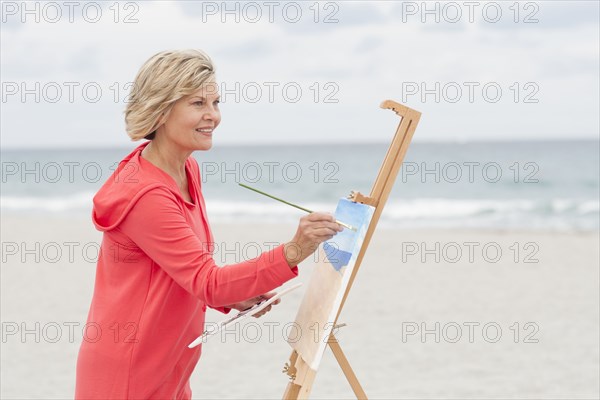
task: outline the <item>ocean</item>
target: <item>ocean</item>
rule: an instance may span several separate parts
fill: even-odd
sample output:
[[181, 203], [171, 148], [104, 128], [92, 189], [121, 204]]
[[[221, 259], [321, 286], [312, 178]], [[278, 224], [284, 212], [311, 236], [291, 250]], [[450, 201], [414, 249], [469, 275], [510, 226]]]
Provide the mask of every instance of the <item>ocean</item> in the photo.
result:
[[[597, 231], [599, 227], [599, 164], [600, 142], [591, 140], [575, 141], [530, 141], [516, 142], [412, 143], [380, 221], [383, 226], [401, 228], [466, 228], [571, 231]], [[339, 198], [346, 197], [352, 189], [368, 195], [387, 150], [388, 143], [338, 145], [332, 144], [238, 146], [215, 146], [210, 151], [193, 153], [200, 165], [203, 189], [210, 219], [214, 222], [292, 222], [301, 216], [302, 212], [240, 187], [236, 183], [243, 183], [310, 209], [333, 212]], [[111, 174], [117, 164], [135, 145], [129, 148], [41, 149], [2, 150], [2, 190], [0, 200], [2, 213], [21, 214], [85, 214], [91, 212], [93, 195]]]
[[[598, 399], [599, 353], [599, 177], [599, 141], [549, 142], [457, 143], [412, 143], [339, 320], [344, 326], [335, 335], [369, 397], [381, 399], [470, 399]], [[2, 151], [2, 184], [1, 188], [3, 259], [0, 270], [2, 330], [0, 398], [16, 399], [64, 399], [73, 397], [77, 354], [81, 341], [86, 339], [86, 320], [95, 282], [97, 253], [102, 237], [89, 220], [93, 195], [131, 148]], [[339, 199], [356, 190], [368, 195], [387, 149], [387, 144], [235, 147], [217, 146], [210, 151], [195, 153], [202, 169], [203, 190], [214, 235], [223, 250], [214, 259], [221, 266], [253, 257], [254, 245], [289, 239], [302, 212], [238, 186], [239, 181], [306, 207], [333, 212]], [[201, 359], [190, 380], [195, 399], [281, 398], [288, 380], [281, 371], [291, 352], [287, 339], [305, 290], [292, 292], [264, 318], [248, 320], [204, 343]], [[355, 398], [330, 350], [326, 348], [311, 397], [321, 399]], [[312, 257], [300, 265], [298, 281], [308, 284], [315, 261]], [[227, 317], [209, 308], [205, 321], [215, 324]]]

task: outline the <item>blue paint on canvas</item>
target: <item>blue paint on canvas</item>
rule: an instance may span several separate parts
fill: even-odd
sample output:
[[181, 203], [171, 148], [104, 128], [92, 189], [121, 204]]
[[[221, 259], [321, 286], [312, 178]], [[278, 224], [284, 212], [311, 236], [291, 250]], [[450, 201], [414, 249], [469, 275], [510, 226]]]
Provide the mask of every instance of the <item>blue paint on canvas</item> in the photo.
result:
[[348, 265], [350, 259], [353, 253], [341, 250], [335, 246], [332, 245], [325, 241], [324, 246], [325, 253], [328, 260], [333, 266], [336, 271], [338, 271], [344, 266]]
[[337, 272], [349, 264], [356, 247], [357, 243], [364, 238], [374, 210], [371, 206], [353, 202], [347, 199], [343, 198], [338, 203], [335, 213], [335, 218], [340, 221], [357, 228], [356, 232], [346, 228], [330, 240], [324, 243], [324, 248], [327, 259]]

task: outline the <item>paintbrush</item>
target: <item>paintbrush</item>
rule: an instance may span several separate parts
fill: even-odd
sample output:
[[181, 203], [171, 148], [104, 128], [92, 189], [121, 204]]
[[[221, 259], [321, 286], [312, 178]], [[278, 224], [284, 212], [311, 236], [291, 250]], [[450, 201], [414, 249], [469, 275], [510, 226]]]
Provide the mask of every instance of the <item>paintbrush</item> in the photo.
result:
[[[309, 213], [315, 212], [311, 210], [297, 205], [271, 195], [241, 183], [238, 184], [243, 187], [256, 192], [263, 195], [271, 198], [278, 201]], [[337, 220], [335, 222], [341, 225], [346, 228], [351, 230], [355, 232], [357, 231], [357, 228]]]

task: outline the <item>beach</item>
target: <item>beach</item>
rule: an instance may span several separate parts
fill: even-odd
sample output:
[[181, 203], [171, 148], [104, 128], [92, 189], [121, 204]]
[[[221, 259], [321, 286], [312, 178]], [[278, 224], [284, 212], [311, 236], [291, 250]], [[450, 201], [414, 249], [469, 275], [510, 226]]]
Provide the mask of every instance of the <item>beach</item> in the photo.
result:
[[[307, 349], [330, 331], [322, 325], [354, 262], [367, 227], [356, 209], [345, 214], [339, 204], [350, 197], [376, 206], [377, 226], [333, 332], [369, 399], [600, 399], [600, 22], [599, 1], [263, 1], [186, 1], [1, 1], [0, 37], [2, 101], [0, 116], [0, 246], [0, 399], [72, 399], [75, 394], [77, 358], [81, 343], [115, 341], [114, 352], [131, 355], [131, 369], [107, 367], [113, 354], [101, 354], [95, 372], [127, 374], [129, 396], [139, 388], [157, 392], [135, 376], [161, 375], [151, 360], [162, 362], [166, 343], [177, 343], [170, 361], [178, 360], [201, 327], [187, 316], [202, 306], [191, 300], [160, 269], [152, 270], [148, 287], [121, 281], [141, 265], [125, 255], [118, 274], [98, 274], [107, 293], [122, 293], [117, 306], [101, 297], [88, 321], [102, 236], [92, 222], [93, 206], [125, 212], [151, 210], [141, 238], [122, 228], [117, 245], [102, 253], [107, 258], [156, 238], [155, 224], [168, 244], [152, 254], [155, 268], [173, 271], [159, 253], [205, 260], [205, 255], [178, 248], [193, 240], [183, 229], [170, 204], [152, 202], [161, 196], [190, 197], [197, 209], [185, 214], [192, 229], [203, 234], [209, 224], [215, 243], [202, 243], [220, 268], [252, 259], [294, 238], [300, 219], [312, 210], [334, 214], [336, 219], [358, 229], [328, 241], [299, 266], [299, 276], [274, 290], [281, 292], [303, 282], [262, 318], [247, 318], [207, 338], [190, 381], [194, 399], [281, 399], [291, 378], [284, 372], [295, 341], [309, 363], [320, 363], [310, 395], [312, 399], [356, 399], [330, 347], [316, 356]], [[193, 292], [210, 299], [212, 287], [232, 291], [239, 277], [224, 273], [211, 282], [190, 282]], [[238, 314], [207, 309], [204, 328], [209, 331]], [[173, 275], [205, 277], [193, 260]], [[187, 377], [185, 361], [171, 368], [166, 360], [162, 368]], [[177, 324], [194, 330], [185, 336], [169, 335]], [[290, 272], [265, 270], [276, 283]], [[347, 258], [334, 261], [323, 248], [337, 250]], [[145, 335], [151, 346], [126, 347]], [[327, 259], [322, 275], [310, 274]], [[156, 378], [166, 392], [172, 387]]]
[[[348, 324], [335, 334], [369, 398], [599, 398], [599, 232], [571, 232], [544, 230], [461, 229], [398, 229], [388, 226], [377, 229], [338, 322]], [[73, 398], [76, 358], [81, 339], [93, 340], [94, 331], [84, 330], [95, 278], [95, 256], [102, 237], [86, 215], [3, 214], [2, 229], [3, 254], [1, 275], [2, 354], [1, 358], [2, 398], [13, 399], [39, 398], [52, 399]], [[281, 398], [288, 380], [282, 369], [291, 352], [287, 337], [303, 294], [303, 287], [285, 297], [282, 302], [261, 319], [248, 319], [236, 328], [210, 338], [203, 346], [203, 354], [191, 380], [194, 398]], [[295, 224], [243, 223], [217, 222], [211, 225], [218, 249], [214, 256], [219, 266], [234, 263], [293, 237]], [[330, 350], [326, 350], [313, 387], [312, 398], [353, 398], [353, 394]], [[314, 258], [300, 265], [300, 276], [294, 281], [308, 282]], [[222, 314], [209, 309], [206, 323], [215, 323], [225, 318]], [[325, 257], [321, 249], [315, 256]]]

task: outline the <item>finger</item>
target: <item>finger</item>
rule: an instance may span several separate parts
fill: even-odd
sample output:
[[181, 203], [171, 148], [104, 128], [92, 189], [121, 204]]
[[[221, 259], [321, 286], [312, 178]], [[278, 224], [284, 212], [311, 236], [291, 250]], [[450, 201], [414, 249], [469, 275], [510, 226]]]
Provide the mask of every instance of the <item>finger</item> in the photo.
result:
[[262, 310], [256, 314], [254, 315], [263, 315], [271, 309], [272, 305], [270, 305], [266, 307]]
[[319, 212], [312, 212], [314, 213], [310, 213], [307, 217], [308, 220], [312, 222], [324, 221], [335, 222], [335, 219], [333, 215], [329, 213]]
[[331, 234], [335, 234], [343, 230], [342, 226], [336, 222], [324, 221], [319, 221], [311, 223], [306, 226], [304, 231], [308, 234], [316, 232], [320, 230], [327, 229]]
[[316, 228], [311, 232], [314, 237], [321, 238], [330, 236], [334, 236], [339, 232], [336, 230], [332, 229], [328, 227], [318, 227], [320, 228]]
[[253, 297], [248, 299], [243, 302], [245, 303], [249, 303], [253, 305], [263, 300], [261, 296], [256, 296], [258, 297]]
[[330, 229], [332, 232], [337, 233], [344, 229], [343, 228], [339, 223], [335, 222], [331, 223], [332, 222], [326, 222], [328, 223], [324, 223], [319, 227]]
[[259, 298], [264, 299], [269, 299], [276, 295], [278, 293], [274, 291], [263, 294], [264, 295], [259, 296]]

